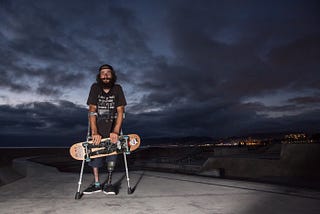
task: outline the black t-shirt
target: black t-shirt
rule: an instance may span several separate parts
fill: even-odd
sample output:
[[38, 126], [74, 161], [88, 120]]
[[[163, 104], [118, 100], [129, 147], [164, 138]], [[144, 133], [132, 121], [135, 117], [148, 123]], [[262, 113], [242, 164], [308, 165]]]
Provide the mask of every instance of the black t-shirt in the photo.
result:
[[91, 87], [87, 102], [87, 105], [93, 105], [97, 106], [97, 126], [99, 134], [104, 137], [108, 137], [108, 136], [112, 130], [116, 116], [117, 111], [116, 110], [117, 107], [126, 105], [126, 101], [121, 85], [116, 84], [112, 87], [108, 93], [105, 93], [101, 87], [95, 82]]

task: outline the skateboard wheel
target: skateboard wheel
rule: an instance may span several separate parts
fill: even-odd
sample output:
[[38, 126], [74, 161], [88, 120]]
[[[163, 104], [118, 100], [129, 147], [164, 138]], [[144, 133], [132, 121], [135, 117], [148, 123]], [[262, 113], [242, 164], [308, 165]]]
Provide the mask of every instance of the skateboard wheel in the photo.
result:
[[129, 145], [132, 146], [136, 145], [138, 143], [136, 139], [134, 139], [136, 138], [132, 139], [129, 141]]

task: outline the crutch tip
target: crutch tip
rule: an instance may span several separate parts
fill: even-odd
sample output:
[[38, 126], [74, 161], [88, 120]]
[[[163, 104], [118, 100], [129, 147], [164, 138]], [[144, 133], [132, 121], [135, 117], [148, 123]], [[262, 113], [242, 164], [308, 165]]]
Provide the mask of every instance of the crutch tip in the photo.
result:
[[128, 194], [132, 194], [134, 192], [133, 189], [129, 188], [128, 189]]
[[80, 192], [76, 192], [75, 196], [75, 200], [79, 200], [81, 197], [82, 196]]

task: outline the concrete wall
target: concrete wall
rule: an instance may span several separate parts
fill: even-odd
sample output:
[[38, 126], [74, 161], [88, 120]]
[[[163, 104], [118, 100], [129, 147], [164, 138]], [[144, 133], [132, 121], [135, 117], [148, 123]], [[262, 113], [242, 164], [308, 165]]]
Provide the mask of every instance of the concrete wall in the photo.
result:
[[283, 144], [281, 152], [281, 163], [285, 172], [295, 175], [311, 176], [315, 176], [320, 178], [320, 144]]
[[272, 159], [252, 158], [222, 157], [211, 157], [205, 162], [201, 170], [203, 172], [209, 171], [213, 169], [218, 169], [222, 171], [226, 177], [230, 177], [249, 178], [265, 180], [271, 179], [275, 180], [284, 179], [310, 179], [316, 182], [320, 182], [320, 172], [319, 168], [320, 158], [320, 144], [283, 144], [281, 148], [280, 159], [270, 160]]

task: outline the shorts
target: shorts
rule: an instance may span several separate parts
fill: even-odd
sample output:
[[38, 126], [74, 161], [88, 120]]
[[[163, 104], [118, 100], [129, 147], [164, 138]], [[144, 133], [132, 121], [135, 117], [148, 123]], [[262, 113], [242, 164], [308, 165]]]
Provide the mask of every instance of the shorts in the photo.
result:
[[103, 157], [92, 159], [91, 160], [88, 164], [90, 166], [94, 168], [98, 168], [102, 167], [104, 163], [103, 163], [105, 159], [106, 164], [107, 163], [112, 161], [116, 162], [117, 160], [117, 155], [113, 155], [109, 156]]

